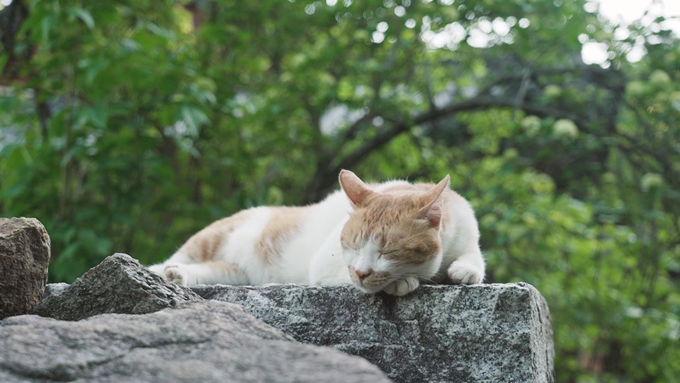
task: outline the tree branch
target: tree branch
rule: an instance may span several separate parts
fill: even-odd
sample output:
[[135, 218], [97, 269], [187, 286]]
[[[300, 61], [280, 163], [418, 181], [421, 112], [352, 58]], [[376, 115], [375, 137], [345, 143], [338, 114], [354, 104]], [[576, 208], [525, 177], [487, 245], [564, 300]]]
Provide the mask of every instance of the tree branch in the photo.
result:
[[[488, 96], [480, 96], [472, 99], [453, 104], [441, 109], [434, 109], [418, 115], [407, 121], [397, 122], [389, 129], [381, 132], [350, 153], [337, 161], [330, 161], [319, 163], [317, 170], [305, 193], [304, 202], [313, 202], [321, 198], [321, 193], [332, 185], [341, 169], [353, 168], [365, 157], [372, 152], [384, 146], [399, 135], [418, 125], [435, 122], [439, 119], [462, 112], [488, 109], [493, 108], [518, 108], [516, 99], [499, 98]], [[538, 104], [522, 103], [519, 108], [530, 114], [541, 116], [551, 116], [557, 118], [567, 118], [573, 120], [578, 120], [578, 116], [565, 111]]]

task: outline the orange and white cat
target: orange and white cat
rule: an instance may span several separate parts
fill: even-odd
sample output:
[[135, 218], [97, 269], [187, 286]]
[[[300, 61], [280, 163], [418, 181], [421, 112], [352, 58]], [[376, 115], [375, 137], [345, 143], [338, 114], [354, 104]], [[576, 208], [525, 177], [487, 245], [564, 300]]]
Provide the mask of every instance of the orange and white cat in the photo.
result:
[[343, 170], [338, 177], [342, 188], [317, 204], [301, 207], [258, 207], [242, 211], [230, 217], [216, 221], [193, 236], [167, 261], [149, 268], [171, 282], [186, 286], [202, 284], [260, 285], [270, 283], [291, 283], [321, 285], [352, 284], [367, 293], [385, 292], [394, 295], [404, 295], [414, 290], [424, 281], [475, 284], [483, 282], [485, 265], [479, 246], [479, 231], [473, 210], [466, 200], [449, 188], [449, 176], [436, 184], [423, 183], [413, 184], [403, 181], [393, 181], [368, 186], [351, 171]]

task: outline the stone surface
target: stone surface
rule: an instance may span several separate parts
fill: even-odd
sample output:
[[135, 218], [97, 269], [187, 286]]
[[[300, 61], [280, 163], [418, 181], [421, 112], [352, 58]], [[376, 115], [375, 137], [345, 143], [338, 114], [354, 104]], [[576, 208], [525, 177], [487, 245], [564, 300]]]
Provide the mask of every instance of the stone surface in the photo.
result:
[[[537, 290], [526, 284], [459, 286], [422, 286], [410, 295], [398, 298], [384, 294], [367, 295], [350, 286], [338, 287], [320, 287], [295, 285], [245, 286], [195, 286], [192, 291], [166, 282], [126, 255], [116, 253], [70, 286], [63, 284], [48, 285], [45, 298], [38, 311], [43, 315], [67, 319], [79, 319], [106, 312], [129, 313], [145, 313], [176, 306], [183, 301], [206, 299], [241, 304], [255, 317], [304, 343], [326, 346], [365, 358], [379, 367], [396, 382], [553, 382], [553, 343], [549, 312], [546, 303]], [[145, 351], [121, 365], [110, 362], [108, 350], [102, 358], [74, 366], [44, 368], [37, 373], [17, 371], [18, 359], [11, 359], [3, 366], [0, 362], [0, 381], [42, 379], [57, 370], [57, 378], [102, 381], [144, 381], [157, 374], [170, 374], [159, 380], [179, 380], [178, 376], [197, 381], [230, 377], [234, 370], [213, 370], [221, 358], [229, 363], [238, 363], [235, 356], [243, 353], [250, 364], [239, 365], [242, 381], [274, 381], [263, 375], [251, 355], [267, 359], [270, 354], [260, 351], [230, 349], [212, 359], [201, 354], [204, 343], [183, 342], [182, 333], [192, 334], [198, 330], [188, 328], [179, 321], [169, 321], [161, 325], [161, 330], [178, 336], [150, 345], [136, 340], [120, 356], [150, 347], [167, 359], [149, 359]], [[220, 311], [219, 302], [192, 303], [201, 310], [194, 319], [202, 326], [214, 326], [212, 310]], [[89, 345], [88, 341], [79, 341], [80, 323], [99, 323], [93, 318], [74, 323], [72, 336], [64, 329], [60, 339], [64, 344]], [[271, 363], [284, 366], [292, 360], [308, 359], [308, 355], [277, 348], [292, 358]], [[126, 327], [111, 329], [96, 330], [114, 337], [114, 345], [128, 331]], [[162, 342], [181, 346], [166, 358]], [[13, 339], [14, 342], [32, 345], [41, 339], [25, 335], [26, 339]], [[201, 355], [195, 361], [180, 363], [182, 351], [188, 355]], [[315, 362], [336, 373], [342, 369], [321, 362]], [[342, 372], [342, 381], [360, 381]], [[333, 381], [313, 374], [313, 381]], [[301, 375], [311, 373], [304, 367], [296, 367]], [[128, 370], [135, 370], [140, 375], [121, 375]], [[297, 375], [288, 375], [289, 381], [300, 381]], [[170, 372], [160, 372], [167, 361]], [[104, 352], [93, 347], [95, 356]], [[149, 368], [135, 365], [140, 360]], [[85, 375], [77, 375], [84, 369], [90, 371]]]
[[45, 286], [45, 288], [42, 299], [44, 299], [43, 300], [50, 296], [54, 295], [58, 295], [62, 293], [67, 290], [70, 286], [69, 284], [65, 283], [50, 283]]
[[351, 287], [318, 287], [287, 285], [274, 285], [262, 287], [212, 286], [197, 286], [192, 289], [204, 298], [241, 304], [257, 318], [304, 343], [332, 346], [339, 350], [365, 358], [379, 367], [395, 382], [553, 382], [553, 359], [554, 355], [552, 331], [547, 304], [538, 291], [530, 285], [521, 283], [502, 285], [449, 286], [423, 286], [405, 297], [397, 298], [385, 294], [367, 295]]
[[183, 302], [200, 300], [202, 299], [190, 290], [171, 283], [167, 283], [159, 276], [149, 271], [140, 265], [138, 261], [125, 254], [118, 253], [108, 257], [97, 266], [91, 269], [69, 286], [60, 285], [56, 286], [51, 285], [48, 290], [50, 295], [41, 301], [35, 313], [39, 315], [64, 320], [78, 320], [95, 315], [106, 313], [141, 314], [149, 313], [170, 307], [174, 307]]
[[34, 310], [41, 299], [47, 280], [47, 271], [50, 258], [50, 239], [44, 227], [36, 218], [0, 218], [0, 319], [10, 316], [25, 314]]
[[256, 320], [239, 306], [222, 302], [195, 302], [145, 315], [104, 314], [75, 322], [61, 321], [32, 315], [16, 316], [0, 321], [0, 379], [3, 383], [48, 382], [273, 382], [357, 382], [377, 383], [389, 381], [379, 369], [361, 358], [353, 357], [332, 349], [297, 343], [279, 331]]

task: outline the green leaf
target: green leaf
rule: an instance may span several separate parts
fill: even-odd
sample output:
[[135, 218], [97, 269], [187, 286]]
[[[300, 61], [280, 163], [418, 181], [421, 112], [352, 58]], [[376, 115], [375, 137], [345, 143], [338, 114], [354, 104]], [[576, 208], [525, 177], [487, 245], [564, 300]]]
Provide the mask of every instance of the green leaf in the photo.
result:
[[73, 11], [78, 18], [91, 30], [94, 29], [95, 25], [94, 19], [90, 13], [84, 9], [80, 8], [74, 8]]
[[51, 30], [53, 29], [57, 22], [57, 16], [52, 14], [47, 14], [41, 21], [41, 33], [43, 42], [48, 43], [50, 39]]
[[195, 107], [187, 106], [182, 106], [180, 110], [181, 120], [187, 124], [190, 129], [189, 134], [191, 136], [195, 136], [198, 134], [198, 130], [202, 124], [209, 122], [209, 120], [205, 113], [199, 109]]

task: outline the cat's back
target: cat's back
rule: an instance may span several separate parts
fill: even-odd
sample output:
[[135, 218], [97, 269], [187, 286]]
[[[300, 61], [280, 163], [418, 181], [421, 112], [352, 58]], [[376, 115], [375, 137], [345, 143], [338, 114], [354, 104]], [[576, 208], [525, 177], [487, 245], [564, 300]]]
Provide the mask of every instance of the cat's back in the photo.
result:
[[250, 277], [262, 283], [274, 282], [289, 282], [308, 283], [309, 264], [312, 257], [320, 247], [344, 221], [349, 216], [350, 206], [344, 194], [333, 193], [321, 202], [312, 205], [291, 207], [271, 207], [261, 208], [267, 216], [260, 232], [241, 244], [246, 247], [252, 249], [253, 255], [244, 265], [252, 270], [259, 270]]

